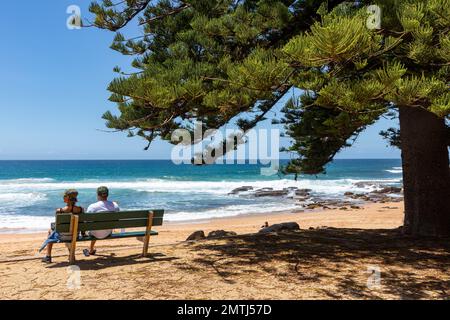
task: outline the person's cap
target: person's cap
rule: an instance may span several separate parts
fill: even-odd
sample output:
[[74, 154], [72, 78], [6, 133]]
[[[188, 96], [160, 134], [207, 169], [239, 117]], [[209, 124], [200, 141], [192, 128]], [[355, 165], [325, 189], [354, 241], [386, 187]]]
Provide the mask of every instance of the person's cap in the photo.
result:
[[74, 189], [69, 189], [64, 192], [64, 197], [68, 197], [71, 201], [77, 202], [78, 191]]
[[102, 186], [98, 188], [97, 189], [97, 195], [102, 196], [107, 196], [109, 195], [109, 191], [107, 187], [106, 186]]

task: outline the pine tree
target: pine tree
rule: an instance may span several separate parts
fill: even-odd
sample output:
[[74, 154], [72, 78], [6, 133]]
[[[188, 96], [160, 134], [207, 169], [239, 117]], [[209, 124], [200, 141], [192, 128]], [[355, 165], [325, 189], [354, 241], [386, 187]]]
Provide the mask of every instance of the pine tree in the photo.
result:
[[[450, 68], [450, 0], [414, 1], [410, 0], [360, 1], [350, 2], [338, 1], [212, 0], [162, 1], [128, 0], [115, 4], [105, 0], [101, 4], [93, 3], [89, 9], [95, 14], [94, 26], [117, 32], [111, 48], [127, 55], [135, 56], [132, 73], [123, 73], [119, 67], [114, 68], [121, 75], [110, 83], [109, 89], [112, 93], [110, 100], [116, 102], [121, 113], [117, 116], [107, 111], [104, 116], [108, 127], [129, 132], [130, 136], [138, 135], [150, 142], [157, 137], [169, 140], [171, 131], [178, 128], [192, 129], [194, 120], [201, 120], [206, 128], [218, 128], [245, 112], [252, 112], [256, 115], [251, 119], [243, 117], [236, 123], [245, 131], [265, 119], [267, 113], [284, 93], [293, 86], [307, 90], [300, 99], [291, 101], [285, 106], [283, 118], [279, 119], [294, 142], [287, 150], [299, 156], [286, 167], [284, 172], [316, 174], [324, 171], [324, 165], [331, 161], [336, 153], [353, 142], [361, 131], [385, 114], [398, 115], [400, 120], [400, 132], [393, 130], [382, 133], [402, 149], [405, 205], [405, 231], [410, 234], [450, 236], [450, 178], [448, 148], [450, 144], [450, 131], [447, 124], [450, 112], [449, 72]], [[127, 39], [119, 31], [131, 21], [137, 21], [143, 32], [143, 36]], [[379, 28], [368, 28], [367, 22], [372, 18], [367, 6], [376, 4], [381, 10], [381, 24]]]
[[293, 85], [309, 90], [301, 104], [290, 103], [286, 108], [286, 124], [295, 141], [291, 149], [299, 152], [300, 158], [292, 162], [288, 169], [292, 171], [301, 170], [316, 172], [323, 170], [323, 165], [331, 160], [337, 151], [366, 127], [386, 113], [399, 114], [401, 131], [391, 129], [382, 134], [391, 138], [391, 144], [399, 146], [402, 152], [405, 211], [404, 229], [408, 233], [418, 235], [450, 235], [450, 182], [448, 148], [450, 144], [450, 130], [446, 124], [450, 113], [449, 72], [450, 68], [449, 53], [450, 1], [437, 0], [427, 1], [383, 1], [375, 2], [381, 9], [382, 17], [380, 30], [371, 30], [364, 27], [367, 17], [366, 8], [357, 6], [341, 6], [323, 14], [321, 21], [314, 23], [309, 31], [293, 38], [283, 49], [290, 63], [300, 66], [291, 81]]

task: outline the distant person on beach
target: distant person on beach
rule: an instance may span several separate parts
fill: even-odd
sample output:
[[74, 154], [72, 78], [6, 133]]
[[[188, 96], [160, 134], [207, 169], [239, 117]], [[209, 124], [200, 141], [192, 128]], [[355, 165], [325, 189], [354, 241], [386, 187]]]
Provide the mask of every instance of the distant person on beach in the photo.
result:
[[[52, 262], [51, 253], [52, 253], [53, 243], [59, 242], [61, 240], [72, 240], [72, 233], [57, 233], [54, 229], [54, 223], [49, 231], [47, 239], [41, 247], [39, 251], [42, 251], [47, 246], [47, 252], [46, 256], [41, 260], [47, 264]], [[63, 196], [63, 200], [66, 204], [66, 206], [62, 208], [56, 209], [56, 214], [69, 213], [75, 214], [79, 214], [84, 213], [84, 208], [75, 205], [78, 201], [78, 191], [74, 189], [70, 189], [65, 191]]]
[[[89, 206], [86, 212], [88, 213], [107, 212], [116, 212], [121, 211], [117, 203], [108, 200], [109, 195], [109, 191], [107, 187], [102, 186], [97, 189], [97, 196], [98, 202], [94, 203]], [[89, 235], [97, 239], [102, 239], [106, 238], [112, 234], [112, 230], [96, 230], [92, 231], [89, 231]], [[87, 256], [96, 254], [95, 246], [96, 240], [92, 240], [90, 246], [89, 250], [86, 249], [82, 252]]]

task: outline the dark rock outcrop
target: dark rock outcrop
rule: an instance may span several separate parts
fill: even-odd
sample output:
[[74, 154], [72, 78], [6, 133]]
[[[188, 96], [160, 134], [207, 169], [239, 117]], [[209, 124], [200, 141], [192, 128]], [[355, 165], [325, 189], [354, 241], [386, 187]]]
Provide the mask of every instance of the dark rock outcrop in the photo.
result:
[[206, 238], [203, 230], [198, 230], [200, 231], [196, 231], [189, 236], [186, 240], [187, 241], [199, 240], [204, 239]]
[[209, 239], [225, 237], [230, 236], [234, 236], [238, 233], [231, 231], [220, 230], [210, 231], [206, 238]]
[[311, 189], [299, 189], [295, 191], [295, 195], [298, 196], [309, 196], [311, 191]]
[[268, 227], [262, 229], [257, 232], [263, 234], [272, 232], [289, 231], [293, 231], [300, 230], [300, 226], [295, 222], [286, 222], [288, 223], [284, 223], [274, 224]]
[[271, 191], [274, 189], [270, 187], [265, 187], [263, 188], [257, 189], [256, 192], [265, 191]]
[[269, 196], [273, 197], [278, 196], [284, 196], [288, 194], [288, 190], [273, 190], [271, 191], [258, 191], [253, 195], [256, 197], [264, 197]]
[[236, 188], [232, 190], [229, 194], [236, 194], [240, 192], [245, 192], [251, 190], [253, 190], [253, 187], [251, 186], [241, 186], [243, 187]]
[[380, 182], [374, 181], [362, 181], [352, 184], [355, 186], [359, 188], [372, 187], [379, 187], [381, 186]]
[[388, 186], [389, 187], [385, 187], [379, 190], [372, 191], [372, 193], [386, 194], [387, 193], [400, 193], [402, 189], [400, 187]]

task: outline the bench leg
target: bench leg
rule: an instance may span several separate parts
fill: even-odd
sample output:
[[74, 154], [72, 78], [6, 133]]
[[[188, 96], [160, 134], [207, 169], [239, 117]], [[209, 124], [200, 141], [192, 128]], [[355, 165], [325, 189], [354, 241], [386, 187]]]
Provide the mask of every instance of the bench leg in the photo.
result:
[[147, 256], [149, 243], [150, 239], [150, 234], [152, 226], [154, 213], [152, 212], [154, 211], [150, 211], [148, 217], [147, 225], [146, 227], [146, 231], [144, 239], [143, 251], [142, 255], [143, 257]]
[[74, 264], [75, 262], [75, 257], [76, 243], [78, 235], [78, 227], [79, 217], [76, 215], [72, 215], [71, 222], [72, 239], [70, 249], [69, 262], [70, 264]]

